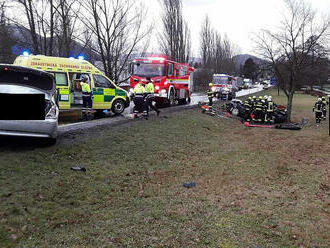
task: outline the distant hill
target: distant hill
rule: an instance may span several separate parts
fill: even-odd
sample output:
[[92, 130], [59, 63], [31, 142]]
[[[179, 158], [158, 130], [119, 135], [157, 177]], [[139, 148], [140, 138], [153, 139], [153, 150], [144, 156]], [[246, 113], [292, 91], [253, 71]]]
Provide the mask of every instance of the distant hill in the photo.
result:
[[[13, 24], [9, 24], [7, 27], [12, 40], [17, 44], [13, 46], [11, 50], [12, 54], [17, 56], [22, 54], [23, 50], [28, 50], [33, 52], [33, 41], [32, 41], [29, 29], [26, 28], [20, 25]], [[85, 55], [89, 61], [95, 61], [100, 59], [98, 55], [78, 42], [74, 41], [72, 41], [71, 47], [70, 56], [76, 57], [81, 54]], [[58, 56], [59, 52], [56, 47], [56, 41], [55, 39], [54, 49], [53, 53]], [[36, 38], [41, 39], [40, 35]], [[48, 38], [47, 41], [48, 43]]]
[[246, 54], [240, 54], [233, 57], [234, 62], [237, 68], [241, 68], [249, 58], [253, 59], [254, 62], [258, 65], [263, 65], [267, 63], [268, 62], [264, 60], [252, 55]]

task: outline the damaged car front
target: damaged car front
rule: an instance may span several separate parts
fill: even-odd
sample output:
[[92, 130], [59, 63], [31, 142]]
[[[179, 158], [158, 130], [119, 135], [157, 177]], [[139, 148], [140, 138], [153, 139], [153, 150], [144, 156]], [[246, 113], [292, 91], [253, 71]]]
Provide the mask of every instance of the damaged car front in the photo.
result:
[[13, 136], [20, 136], [45, 138], [52, 143], [56, 142], [57, 135], [59, 110], [56, 101], [56, 88], [54, 78], [51, 74], [41, 71], [24, 67], [0, 64], [0, 135]]

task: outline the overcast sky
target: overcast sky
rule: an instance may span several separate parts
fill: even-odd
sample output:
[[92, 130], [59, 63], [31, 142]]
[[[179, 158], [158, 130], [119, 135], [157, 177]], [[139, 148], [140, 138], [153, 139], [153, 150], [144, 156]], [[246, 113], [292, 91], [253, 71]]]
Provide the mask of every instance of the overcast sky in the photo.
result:
[[[222, 33], [226, 33], [231, 40], [240, 47], [240, 52], [245, 53], [254, 54], [253, 49], [253, 44], [251, 41], [252, 34], [263, 28], [271, 28], [277, 25], [281, 18], [283, 10], [283, 0], [183, 0], [184, 14], [186, 20], [188, 21], [192, 37], [192, 48], [194, 56], [199, 56], [199, 35], [201, 26], [206, 14], [208, 14], [215, 29]], [[158, 0], [143, 0], [148, 8], [148, 19], [152, 20], [155, 25], [155, 29], [150, 49], [154, 51], [158, 51], [158, 42], [155, 37], [161, 26], [160, 22], [161, 8]], [[325, 14], [330, 14], [330, 0], [308, 0], [311, 4], [313, 8]]]

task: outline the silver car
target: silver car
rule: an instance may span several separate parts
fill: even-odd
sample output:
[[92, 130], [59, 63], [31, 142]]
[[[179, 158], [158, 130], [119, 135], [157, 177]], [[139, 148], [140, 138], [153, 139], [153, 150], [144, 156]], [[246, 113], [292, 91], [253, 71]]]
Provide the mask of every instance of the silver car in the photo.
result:
[[[59, 111], [56, 100], [56, 88], [53, 76], [51, 74], [41, 71], [24, 67], [0, 64], [0, 135], [13, 136], [21, 136], [45, 138], [51, 143], [55, 143], [57, 138], [58, 120]], [[28, 99], [38, 99], [38, 96], [41, 100], [39, 105], [33, 105], [33, 101], [25, 100]]]

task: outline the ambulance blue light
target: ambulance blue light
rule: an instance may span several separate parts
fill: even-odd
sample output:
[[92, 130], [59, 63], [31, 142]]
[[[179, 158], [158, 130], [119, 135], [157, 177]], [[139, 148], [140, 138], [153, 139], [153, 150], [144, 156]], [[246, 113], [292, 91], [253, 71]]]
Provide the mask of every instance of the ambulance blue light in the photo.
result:
[[81, 55], [77, 57], [79, 58], [77, 59], [81, 60], [85, 60], [85, 56]]
[[22, 54], [24, 55], [22, 56], [29, 56], [30, 55], [30, 51], [26, 50], [24, 50]]

